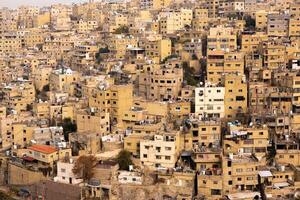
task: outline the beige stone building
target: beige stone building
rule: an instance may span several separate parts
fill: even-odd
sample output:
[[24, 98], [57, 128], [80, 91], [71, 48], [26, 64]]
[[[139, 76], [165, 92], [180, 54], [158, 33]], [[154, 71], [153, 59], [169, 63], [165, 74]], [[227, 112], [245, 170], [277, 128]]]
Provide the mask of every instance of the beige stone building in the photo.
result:
[[173, 133], [171, 134], [166, 133], [162, 135], [158, 135], [150, 136], [149, 139], [145, 138], [140, 143], [140, 159], [143, 165], [148, 166], [152, 168], [157, 168], [161, 167], [166, 168], [170, 168], [174, 167], [177, 160], [177, 157], [180, 150], [178, 147], [178, 135]]
[[156, 64], [144, 65], [142, 71], [139, 76], [139, 95], [147, 99], [154, 100], [176, 99], [179, 95], [182, 87], [183, 75], [183, 70], [178, 62], [171, 63], [167, 62], [168, 63], [160, 65]]
[[88, 110], [80, 110], [76, 111], [76, 117], [77, 131], [80, 132], [87, 132], [100, 133], [104, 135], [110, 132], [110, 126], [109, 113], [102, 113], [93, 108], [92, 108]]

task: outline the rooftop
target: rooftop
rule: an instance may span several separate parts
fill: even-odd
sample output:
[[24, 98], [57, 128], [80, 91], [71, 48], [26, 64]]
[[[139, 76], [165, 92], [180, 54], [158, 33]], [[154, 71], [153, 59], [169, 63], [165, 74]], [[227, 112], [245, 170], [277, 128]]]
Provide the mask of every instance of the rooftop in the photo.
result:
[[33, 145], [29, 147], [28, 148], [28, 149], [39, 152], [47, 154], [49, 154], [53, 153], [57, 151], [57, 149], [51, 146], [45, 145]]

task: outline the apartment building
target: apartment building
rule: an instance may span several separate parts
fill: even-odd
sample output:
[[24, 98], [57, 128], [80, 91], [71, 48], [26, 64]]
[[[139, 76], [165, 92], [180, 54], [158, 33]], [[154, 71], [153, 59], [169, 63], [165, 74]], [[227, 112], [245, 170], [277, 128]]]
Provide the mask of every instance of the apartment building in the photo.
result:
[[[107, 85], [103, 84], [105, 85], [100, 85], [96, 88], [93, 91], [91, 96], [89, 96], [89, 107], [93, 108], [97, 108], [100, 112], [105, 112], [110, 113], [110, 117], [113, 121], [113, 124], [117, 124], [117, 122], [119, 126], [122, 126], [122, 120], [125, 112], [129, 110], [132, 107], [133, 103], [133, 87], [131, 84], [115, 85]], [[123, 100], [126, 99], [126, 101]]]
[[237, 118], [239, 114], [242, 114], [247, 112], [247, 100], [248, 100], [247, 96], [248, 92], [246, 79], [245, 75], [239, 74], [226, 74], [223, 76], [223, 80], [222, 82], [225, 88], [224, 107], [225, 105], [225, 118], [228, 119], [232, 119]]
[[170, 5], [171, 1], [169, 0], [165, 0], [161, 1], [157, 0], [140, 0], [140, 8], [143, 10], [157, 10], [168, 7]]
[[224, 141], [224, 150], [225, 154], [233, 153], [233, 154], [237, 155], [243, 153], [250, 154], [254, 154], [259, 158], [266, 156], [267, 152], [267, 147], [270, 146], [268, 129], [266, 125], [262, 126], [259, 126], [245, 127], [239, 123], [233, 122], [228, 122], [227, 127], [228, 125], [228, 132], [225, 136]]
[[259, 167], [265, 165], [265, 162], [263, 160], [259, 161], [255, 156], [242, 154], [243, 155], [235, 155], [231, 154], [227, 156], [224, 156], [222, 159], [223, 183], [223, 189], [222, 194], [229, 194], [235, 192], [243, 192], [247, 190], [252, 190], [257, 187], [258, 181], [257, 177], [259, 172]]
[[110, 124], [109, 113], [102, 112], [98, 112], [95, 108], [92, 108], [88, 110], [77, 110], [76, 113], [76, 117], [77, 131], [80, 132], [85, 132], [100, 133], [104, 135], [110, 132]]
[[220, 50], [224, 50], [235, 51], [237, 48], [237, 36], [232, 27], [225, 27], [219, 26], [217, 27], [211, 27], [209, 30], [209, 32], [207, 38], [207, 50], [215, 50], [213, 49]]
[[63, 129], [63, 127], [59, 127], [55, 126], [56, 127], [49, 127], [41, 128], [39, 127], [34, 129], [32, 135], [32, 141], [38, 143], [36, 144], [50, 145], [57, 148], [66, 148], [67, 144], [67, 143], [64, 138]]
[[[203, 152], [201, 151], [201, 149], [209, 151], [211, 148], [211, 151], [214, 147], [215, 149], [219, 149], [219, 145], [221, 140], [221, 121], [219, 120], [210, 119], [206, 118], [207, 119], [202, 119], [192, 118], [191, 120], [187, 121], [188, 123], [188, 127], [184, 127], [181, 135], [180, 136], [181, 140], [179, 145], [183, 145], [185, 150], [190, 150], [197, 151], [197, 153]], [[198, 169], [201, 164], [195, 161]]]
[[251, 32], [247, 33], [243, 33], [241, 36], [241, 51], [246, 53], [249, 54], [253, 54], [253, 53], [258, 51], [260, 43], [264, 42], [268, 40], [268, 36], [263, 32]]
[[269, 37], [283, 37], [288, 35], [289, 16], [290, 15], [285, 14], [282, 14], [278, 13], [279, 14], [268, 14], [267, 17], [267, 33]]
[[178, 98], [182, 87], [183, 77], [183, 70], [181, 66], [178, 62], [168, 62], [165, 64], [158, 65], [152, 64], [143, 66], [143, 70], [140, 74], [138, 79], [139, 81], [139, 95], [147, 99], [152, 100], [169, 100]]
[[75, 84], [79, 79], [79, 73], [63, 66], [60, 69], [54, 70], [51, 72], [49, 79], [50, 85], [49, 84], [50, 90], [52, 90], [69, 93], [70, 94], [72, 94], [73, 88]]
[[207, 81], [208, 81], [212, 84], [217, 84], [221, 82], [222, 75], [225, 74], [232, 73], [236, 73], [243, 74], [244, 72], [244, 54], [241, 52], [228, 52], [221, 50], [211, 50], [213, 51], [208, 51], [207, 58]]
[[70, 157], [69, 159], [61, 160], [57, 162], [57, 175], [58, 176], [54, 177], [54, 181], [61, 183], [70, 184], [78, 184], [82, 182], [82, 179], [73, 173], [74, 163], [75, 165], [76, 159], [77, 158]]
[[281, 69], [285, 67], [286, 66], [285, 47], [283, 44], [275, 40], [272, 40], [265, 43], [261, 44], [260, 51], [262, 51], [263, 59], [264, 59], [263, 66], [268, 69]]
[[81, 72], [87, 70], [89, 70], [92, 66], [93, 68], [96, 58], [96, 53], [97, 53], [99, 49], [97, 45], [95, 44], [90, 44], [86, 43], [86, 44], [75, 45], [75, 48], [71, 63], [72, 63], [72, 69]]
[[41, 163], [47, 164], [51, 166], [53, 166], [54, 162], [58, 161], [60, 159], [67, 157], [71, 155], [71, 149], [57, 149], [51, 146], [47, 145], [40, 145], [36, 144], [36, 145], [29, 146], [27, 152], [28, 150], [28, 156], [36, 160]]
[[0, 35], [0, 53], [5, 55], [6, 54], [12, 54], [16, 52], [21, 50], [22, 46], [22, 42], [20, 37], [14, 34], [9, 34], [5, 33]]
[[211, 85], [205, 84], [205, 86], [199, 88], [195, 88], [195, 111], [196, 115], [199, 115], [199, 117], [204, 118], [208, 117], [209, 118], [223, 118], [225, 113], [224, 103], [225, 93], [225, 88], [221, 86], [215, 85]]
[[198, 31], [203, 31], [207, 29], [208, 27], [208, 22], [209, 18], [208, 17], [208, 9], [204, 8], [196, 8], [193, 10], [193, 14], [192, 25], [193, 30]]
[[170, 168], [174, 167], [177, 160], [178, 152], [179, 154], [179, 149], [177, 144], [178, 140], [178, 137], [176, 133], [165, 133], [162, 135], [155, 135], [146, 140], [146, 138], [140, 142], [140, 159], [143, 165], [147, 166], [151, 168], [159, 168], [161, 167], [166, 168]]
[[289, 11], [290, 16], [289, 21], [289, 23], [288, 36], [292, 38], [298, 38], [300, 33], [300, 25], [299, 21], [300, 15], [300, 9], [299, 11], [300, 4], [298, 3], [292, 3], [294, 4], [290, 4]]
[[137, 48], [138, 46], [138, 39], [134, 37], [130, 36], [121, 35], [117, 35], [109, 39], [109, 41], [108, 48], [110, 52], [114, 53], [116, 58], [119, 59], [125, 58], [126, 52], [128, 49], [133, 48]]
[[45, 87], [50, 84], [50, 75], [53, 69], [52, 67], [48, 66], [43, 66], [43, 65], [37, 68], [36, 67], [34, 78], [34, 85], [37, 90], [42, 91], [44, 87]]
[[34, 86], [32, 81], [27, 80], [23, 80], [19, 80], [11, 83], [1, 88], [1, 90], [3, 94], [3, 103], [5, 103], [7, 107], [8, 108], [15, 111], [15, 112], [19, 112], [28, 110], [28, 106], [32, 104], [35, 100], [35, 91]]
[[193, 11], [188, 9], [183, 9], [183, 8], [179, 10], [175, 10], [165, 11], [160, 13], [160, 30], [161, 34], [171, 34], [176, 32], [176, 31], [184, 29], [187, 26], [191, 26], [191, 24], [193, 16]]
[[128, 17], [125, 15], [121, 13], [113, 13], [111, 14], [110, 14], [109, 18], [107, 18], [105, 19], [106, 23], [104, 25], [103, 29], [106, 31], [111, 32], [115, 32], [118, 28], [126, 26], [128, 26]]
[[265, 10], [260, 10], [262, 11], [257, 11], [255, 14], [255, 23], [256, 23], [255, 25], [256, 29], [261, 30], [259, 31], [263, 31], [267, 29], [268, 19], [268, 12]]
[[155, 59], [159, 61], [162, 61], [169, 56], [171, 56], [171, 40], [169, 39], [162, 39], [158, 40], [150, 40], [146, 42], [145, 47], [145, 54], [147, 58], [151, 59]]

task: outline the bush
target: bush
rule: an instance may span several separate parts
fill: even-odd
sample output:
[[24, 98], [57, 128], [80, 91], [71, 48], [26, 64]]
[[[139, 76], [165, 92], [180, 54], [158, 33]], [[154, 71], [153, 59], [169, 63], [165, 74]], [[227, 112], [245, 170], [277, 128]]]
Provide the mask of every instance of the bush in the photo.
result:
[[195, 71], [194, 68], [191, 68], [189, 67], [187, 62], [183, 62], [183, 66], [182, 64], [184, 73], [184, 79], [187, 83], [187, 84], [192, 86], [196, 86], [199, 81], [196, 79], [194, 75], [195, 75]]
[[16, 200], [5, 193], [1, 191], [0, 192], [0, 199], [3, 200]]
[[63, 120], [63, 124], [62, 124], [64, 136], [66, 141], [69, 141], [69, 133], [76, 132], [77, 130], [77, 126], [76, 124], [72, 122], [70, 118], [66, 118]]
[[118, 34], [128, 34], [129, 32], [129, 27], [128, 27], [124, 25], [122, 26], [121, 26], [115, 30], [115, 33]]
[[255, 30], [255, 26], [256, 22], [255, 19], [254, 19], [250, 16], [245, 16], [244, 19], [246, 23], [245, 22], [245, 27], [249, 30]]
[[129, 165], [132, 165], [133, 163], [131, 159], [131, 155], [129, 151], [125, 150], [121, 150], [123, 151], [120, 151], [116, 159], [119, 165], [120, 170], [129, 170]]

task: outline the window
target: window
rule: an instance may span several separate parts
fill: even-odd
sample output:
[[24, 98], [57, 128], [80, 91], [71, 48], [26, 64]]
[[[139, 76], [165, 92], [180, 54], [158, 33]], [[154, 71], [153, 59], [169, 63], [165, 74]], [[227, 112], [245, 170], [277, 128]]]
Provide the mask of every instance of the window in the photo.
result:
[[166, 152], [167, 151], [169, 151], [173, 148], [169, 147], [165, 147]]
[[143, 158], [147, 158], [147, 154], [143, 154]]
[[211, 195], [221, 195], [221, 190], [215, 189], [211, 189]]
[[231, 161], [228, 161], [227, 164], [228, 167], [231, 167], [231, 163], [232, 165]]
[[62, 168], [61, 167], [61, 172], [64, 173], [66, 172], [66, 169]]
[[165, 160], [171, 160], [171, 156], [165, 156]]
[[239, 168], [235, 170], [237, 171], [235, 172], [239, 173], [243, 172], [243, 169], [241, 168]]
[[247, 168], [247, 172], [252, 172], [253, 170], [253, 168]]
[[192, 130], [193, 136], [194, 137], [198, 137], [198, 130], [194, 130], [193, 132]]
[[245, 97], [243, 96], [236, 96], [236, 101], [244, 101], [245, 99]]

